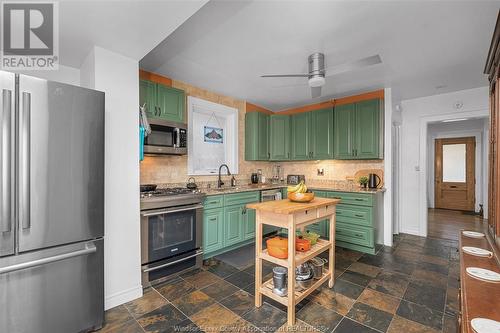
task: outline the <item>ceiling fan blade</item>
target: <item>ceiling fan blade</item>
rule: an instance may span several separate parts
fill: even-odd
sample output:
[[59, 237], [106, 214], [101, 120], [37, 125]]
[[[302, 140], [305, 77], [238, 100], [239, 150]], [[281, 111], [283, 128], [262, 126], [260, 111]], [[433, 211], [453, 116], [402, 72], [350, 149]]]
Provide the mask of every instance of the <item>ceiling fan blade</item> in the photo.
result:
[[370, 66], [383, 62], [378, 54], [376, 55], [349, 62], [325, 69], [328, 76], [339, 74], [345, 72], [351, 71]]
[[261, 77], [307, 77], [310, 75], [308, 74], [283, 74], [279, 75], [261, 75]]
[[311, 87], [311, 94], [312, 98], [317, 98], [321, 96], [321, 87]]

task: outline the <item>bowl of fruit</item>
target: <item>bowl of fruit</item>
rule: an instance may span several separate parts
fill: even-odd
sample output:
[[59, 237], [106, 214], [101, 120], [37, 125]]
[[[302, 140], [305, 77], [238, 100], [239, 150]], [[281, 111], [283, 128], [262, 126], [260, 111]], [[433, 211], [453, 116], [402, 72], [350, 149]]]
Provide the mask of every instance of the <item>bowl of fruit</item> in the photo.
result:
[[287, 195], [289, 200], [295, 202], [309, 202], [313, 200], [315, 195], [314, 196], [314, 192], [310, 191], [302, 180], [298, 185], [294, 186], [288, 186], [287, 191], [288, 189], [288, 195]]

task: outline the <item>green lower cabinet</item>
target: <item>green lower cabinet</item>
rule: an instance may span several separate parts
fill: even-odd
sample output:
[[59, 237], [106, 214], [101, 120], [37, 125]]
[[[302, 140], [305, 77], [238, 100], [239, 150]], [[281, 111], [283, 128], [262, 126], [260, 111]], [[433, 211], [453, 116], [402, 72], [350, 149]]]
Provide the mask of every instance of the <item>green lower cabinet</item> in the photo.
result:
[[351, 225], [342, 223], [336, 223], [336, 234], [335, 238], [338, 246], [348, 247], [352, 249], [370, 253], [374, 253], [375, 244], [374, 243], [374, 232], [373, 228], [369, 227], [364, 227], [355, 225]]
[[224, 246], [224, 223], [223, 225], [224, 217], [224, 213], [222, 208], [218, 209], [209, 209], [204, 211], [203, 226], [203, 249], [206, 254], [216, 251], [220, 249]]
[[203, 239], [204, 259], [223, 253], [254, 242], [255, 236], [255, 231], [256, 210], [246, 208], [247, 203], [260, 202], [260, 191], [252, 191], [250, 192], [245, 192], [222, 195], [207, 196], [204, 201], [203, 234]]
[[238, 205], [234, 206], [224, 207], [224, 246], [230, 246], [238, 243], [243, 240], [243, 229], [244, 225], [243, 214], [243, 210], [244, 206]]
[[243, 232], [243, 236], [244, 240], [247, 240], [255, 238], [255, 233], [256, 229], [255, 227], [256, 215], [256, 211], [253, 209], [249, 209], [245, 208], [243, 214], [244, 227]]

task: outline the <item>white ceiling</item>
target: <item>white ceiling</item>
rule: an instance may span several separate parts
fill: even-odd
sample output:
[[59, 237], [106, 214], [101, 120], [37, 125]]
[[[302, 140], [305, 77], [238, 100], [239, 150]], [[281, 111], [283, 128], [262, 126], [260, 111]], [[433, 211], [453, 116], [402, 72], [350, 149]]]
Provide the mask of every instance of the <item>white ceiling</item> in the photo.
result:
[[[273, 110], [277, 110], [385, 87], [392, 87], [394, 99], [401, 100], [487, 85], [487, 81], [482, 73], [485, 60], [500, 5], [500, 1], [307, 1], [244, 1], [233, 2], [212, 0], [141, 60], [139, 67], [227, 95], [243, 99]], [[314, 52], [325, 52], [327, 67], [376, 54], [381, 56], [383, 63], [372, 67], [327, 78], [321, 98], [312, 100], [305, 78], [259, 78], [261, 74], [307, 72], [307, 56]]]
[[99, 46], [139, 61], [143, 57], [179, 26], [204, 5], [209, 0], [169, 1], [82, 1], [64, 0], [59, 2], [59, 33], [60, 63], [67, 66], [79, 68], [93, 46]]

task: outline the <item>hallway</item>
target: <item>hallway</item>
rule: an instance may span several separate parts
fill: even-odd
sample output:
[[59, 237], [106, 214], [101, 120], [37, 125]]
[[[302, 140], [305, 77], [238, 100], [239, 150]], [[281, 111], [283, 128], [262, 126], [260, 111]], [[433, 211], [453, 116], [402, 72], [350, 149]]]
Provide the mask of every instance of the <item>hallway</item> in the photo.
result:
[[469, 215], [463, 212], [459, 211], [440, 209], [428, 209], [428, 237], [445, 239], [458, 240], [459, 231], [462, 229], [482, 231], [486, 220], [476, 215]]

